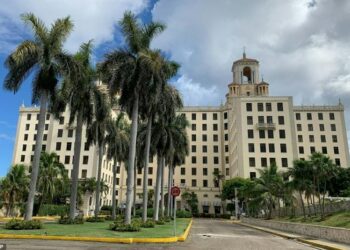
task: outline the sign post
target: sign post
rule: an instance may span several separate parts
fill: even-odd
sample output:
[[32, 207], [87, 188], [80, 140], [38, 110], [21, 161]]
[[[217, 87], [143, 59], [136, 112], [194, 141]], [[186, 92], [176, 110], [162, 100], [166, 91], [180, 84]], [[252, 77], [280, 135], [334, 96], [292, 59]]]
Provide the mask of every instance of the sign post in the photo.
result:
[[179, 187], [175, 186], [174, 185], [171, 189], [171, 194], [174, 198], [174, 236], [176, 236], [176, 197], [180, 195], [180, 191], [181, 192]]

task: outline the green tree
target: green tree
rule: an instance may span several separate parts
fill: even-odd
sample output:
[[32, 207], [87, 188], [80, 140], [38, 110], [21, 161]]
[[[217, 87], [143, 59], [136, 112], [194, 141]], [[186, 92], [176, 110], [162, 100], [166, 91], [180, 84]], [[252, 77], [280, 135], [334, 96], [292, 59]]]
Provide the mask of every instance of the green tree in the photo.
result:
[[181, 196], [181, 197], [186, 203], [189, 207], [190, 211], [191, 211], [192, 215], [197, 215], [198, 213], [198, 198], [196, 193], [192, 192], [189, 192], [185, 191]]
[[37, 134], [30, 185], [29, 193], [27, 201], [25, 216], [25, 220], [31, 220], [33, 212], [34, 199], [36, 190], [36, 185], [39, 171], [39, 167], [46, 112], [48, 103], [54, 103], [56, 100], [55, 94], [58, 81], [61, 77], [66, 75], [70, 72], [74, 71], [74, 64], [70, 56], [63, 51], [63, 44], [68, 36], [72, 29], [73, 25], [69, 18], [58, 19], [52, 24], [51, 29], [48, 29], [41, 20], [31, 13], [22, 15], [23, 21], [31, 26], [34, 34], [33, 40], [25, 40], [6, 58], [5, 65], [9, 72], [7, 74], [4, 81], [4, 88], [16, 92], [18, 91], [24, 81], [29, 75], [34, 74], [32, 85], [32, 103], [40, 103], [40, 109]]

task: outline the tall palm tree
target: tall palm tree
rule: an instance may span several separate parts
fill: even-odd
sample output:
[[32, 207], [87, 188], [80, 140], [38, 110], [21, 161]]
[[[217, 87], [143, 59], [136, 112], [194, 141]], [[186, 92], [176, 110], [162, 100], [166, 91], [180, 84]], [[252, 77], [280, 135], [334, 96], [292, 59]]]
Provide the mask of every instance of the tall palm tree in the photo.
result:
[[44, 129], [47, 104], [55, 102], [55, 92], [59, 79], [63, 76], [74, 70], [74, 65], [71, 58], [63, 49], [63, 45], [72, 29], [73, 25], [69, 17], [58, 19], [52, 24], [51, 29], [48, 29], [41, 20], [31, 13], [22, 15], [23, 21], [31, 26], [34, 34], [34, 40], [24, 40], [7, 58], [5, 62], [5, 66], [9, 71], [5, 78], [4, 84], [4, 88], [11, 91], [17, 92], [24, 81], [29, 75], [34, 74], [32, 85], [32, 103], [40, 102], [40, 109], [36, 143], [33, 162], [33, 166], [31, 175], [30, 188], [26, 207], [25, 220], [31, 220], [33, 211], [34, 199], [36, 190], [36, 186], [39, 169], [39, 165], [42, 146], [42, 141]]
[[74, 55], [74, 60], [79, 69], [76, 74], [72, 74], [71, 77], [65, 79], [61, 93], [61, 99], [67, 100], [70, 112], [69, 124], [71, 125], [76, 122], [75, 132], [74, 153], [72, 180], [70, 200], [70, 219], [75, 217], [78, 183], [82, 137], [83, 125], [90, 126], [92, 123], [94, 116], [100, 119], [108, 115], [108, 109], [105, 96], [99, 89], [95, 83], [97, 76], [94, 69], [91, 64], [92, 43], [90, 41], [82, 44], [79, 51]]
[[138, 22], [136, 16], [130, 12], [125, 12], [123, 19], [119, 22], [126, 41], [127, 49], [119, 49], [111, 53], [106, 55], [104, 62], [101, 63], [101, 71], [104, 72], [104, 81], [109, 83], [112, 96], [119, 91], [121, 93], [120, 104], [122, 109], [126, 110], [131, 120], [131, 129], [129, 157], [128, 162], [129, 165], [128, 172], [126, 209], [125, 224], [131, 224], [131, 213], [133, 197], [134, 175], [138, 118], [139, 100], [141, 95], [141, 89], [150, 82], [150, 75], [148, 69], [148, 61], [144, 60], [144, 51], [147, 51], [153, 38], [159, 33], [164, 30], [165, 26], [162, 23], [152, 22], [144, 26]]
[[40, 201], [40, 205], [45, 202], [53, 203], [54, 196], [63, 191], [65, 186], [68, 182], [68, 175], [64, 165], [60, 161], [59, 163], [58, 157], [56, 153], [50, 153], [42, 152], [40, 162], [40, 172], [38, 177], [38, 181], [37, 190], [41, 194]]
[[17, 205], [23, 201], [28, 191], [29, 178], [26, 174], [27, 169], [25, 165], [18, 164], [13, 166], [12, 166], [10, 170], [7, 174], [5, 178], [0, 181], [0, 196], [4, 203], [6, 207], [6, 215], [8, 216], [13, 214], [13, 210], [17, 203]]
[[116, 182], [117, 166], [118, 162], [126, 161], [127, 157], [129, 138], [129, 126], [126, 121], [124, 117], [124, 113], [119, 113], [115, 120], [111, 121], [110, 122], [107, 127], [107, 131], [106, 142], [108, 146], [107, 151], [107, 155], [108, 159], [113, 159], [113, 175], [112, 208], [112, 219], [115, 220], [116, 216], [116, 202], [115, 198], [116, 188]]

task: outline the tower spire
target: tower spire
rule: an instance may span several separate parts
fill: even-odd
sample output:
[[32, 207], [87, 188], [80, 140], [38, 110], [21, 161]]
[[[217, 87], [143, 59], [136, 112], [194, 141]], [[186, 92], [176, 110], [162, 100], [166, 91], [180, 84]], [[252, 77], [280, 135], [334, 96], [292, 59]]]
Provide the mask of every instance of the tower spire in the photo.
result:
[[245, 49], [246, 49], [244, 45], [243, 47], [243, 56], [244, 60], [246, 57], [246, 53]]

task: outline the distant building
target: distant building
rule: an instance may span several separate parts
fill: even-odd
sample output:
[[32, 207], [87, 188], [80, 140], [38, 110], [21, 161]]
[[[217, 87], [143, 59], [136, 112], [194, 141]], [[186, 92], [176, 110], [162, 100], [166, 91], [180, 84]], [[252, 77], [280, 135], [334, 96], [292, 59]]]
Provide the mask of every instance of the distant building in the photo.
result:
[[[294, 106], [292, 96], [269, 96], [269, 84], [260, 79], [258, 60], [247, 58], [244, 52], [243, 58], [234, 62], [232, 67], [233, 81], [228, 86], [225, 105], [184, 107], [179, 113], [184, 113], [191, 124], [187, 129], [190, 146], [190, 154], [186, 159], [185, 164], [175, 168], [174, 184], [180, 186], [183, 191], [194, 191], [198, 196], [200, 213], [222, 213], [222, 203], [219, 197], [220, 188], [214, 181], [213, 171], [220, 171], [226, 180], [236, 176], [248, 178], [254, 178], [259, 177], [258, 169], [264, 169], [274, 162], [282, 171], [292, 166], [293, 160], [300, 158], [306, 159], [314, 152], [321, 152], [330, 156], [336, 164], [342, 167], [350, 167], [349, 152], [344, 115], [344, 106], [340, 103], [333, 106]], [[43, 149], [49, 152], [56, 152], [65, 166], [70, 177], [73, 163], [74, 127], [68, 125], [69, 111], [66, 111], [57, 121], [48, 113], [45, 127]], [[16, 139], [14, 150], [13, 163], [31, 164], [34, 152], [37, 120], [39, 107], [20, 107]], [[85, 127], [83, 133], [83, 145], [81, 151], [81, 162], [79, 178], [97, 177], [97, 152], [94, 146], [88, 148], [85, 144]], [[102, 178], [110, 187], [109, 193], [101, 198], [102, 204], [111, 205], [112, 201], [112, 162], [103, 157]], [[117, 192], [115, 196], [120, 207], [126, 202], [126, 180], [127, 174], [123, 166], [119, 166], [117, 172]], [[156, 172], [156, 157], [150, 161], [148, 185], [151, 190], [155, 186]], [[141, 205], [142, 181], [142, 170], [138, 170], [136, 176], [137, 196], [137, 203]], [[92, 194], [87, 194], [82, 208], [87, 215], [94, 207], [94, 198]], [[177, 207], [182, 209], [185, 205], [180, 196], [177, 200]], [[164, 188], [167, 188], [167, 168], [165, 168]]]

